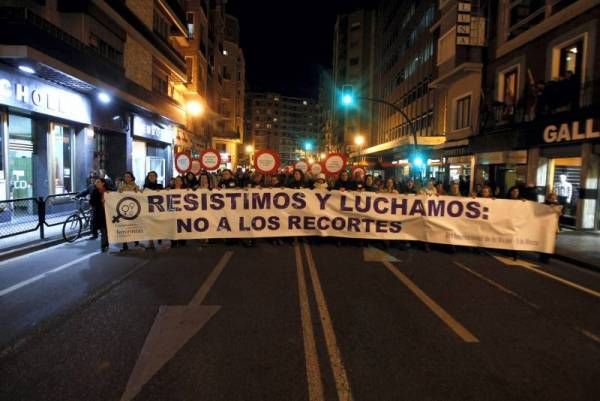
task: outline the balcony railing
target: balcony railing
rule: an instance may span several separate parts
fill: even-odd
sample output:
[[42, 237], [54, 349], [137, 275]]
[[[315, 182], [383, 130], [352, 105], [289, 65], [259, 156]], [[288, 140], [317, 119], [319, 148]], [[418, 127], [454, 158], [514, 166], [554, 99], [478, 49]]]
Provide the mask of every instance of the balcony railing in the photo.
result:
[[546, 118], [559, 116], [564, 113], [570, 113], [575, 114], [582, 111], [600, 107], [600, 80], [586, 82], [582, 86], [576, 81], [566, 79], [561, 81], [552, 81], [538, 84], [534, 87], [528, 88], [527, 93], [517, 103], [513, 104], [497, 101], [487, 103], [482, 106], [482, 126], [484, 130], [506, 125], [538, 121]]

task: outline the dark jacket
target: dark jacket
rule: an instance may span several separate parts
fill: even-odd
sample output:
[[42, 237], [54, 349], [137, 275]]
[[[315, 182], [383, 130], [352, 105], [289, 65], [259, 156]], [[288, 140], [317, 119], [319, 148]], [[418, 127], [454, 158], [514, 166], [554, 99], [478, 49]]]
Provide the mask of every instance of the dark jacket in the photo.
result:
[[288, 188], [295, 189], [306, 188], [307, 186], [307, 184], [303, 181], [302, 180], [298, 181], [294, 180], [290, 180], [286, 186]]
[[344, 181], [343, 181], [339, 179], [335, 182], [334, 188], [332, 189], [339, 190], [343, 189], [346, 190], [356, 190], [356, 186], [355, 182], [350, 180]]
[[94, 187], [90, 195], [90, 205], [93, 210], [92, 216], [94, 225], [92, 226], [98, 229], [106, 228], [105, 210], [104, 207], [103, 196], [98, 189]]
[[95, 183], [91, 183], [93, 184], [88, 185], [86, 189], [78, 193], [77, 192], [76, 198], [81, 198], [91, 195], [92, 191], [96, 188], [95, 185]]
[[144, 184], [143, 188], [145, 189], [156, 190], [161, 190], [163, 189], [163, 185], [156, 182], [152, 182], [146, 181]]

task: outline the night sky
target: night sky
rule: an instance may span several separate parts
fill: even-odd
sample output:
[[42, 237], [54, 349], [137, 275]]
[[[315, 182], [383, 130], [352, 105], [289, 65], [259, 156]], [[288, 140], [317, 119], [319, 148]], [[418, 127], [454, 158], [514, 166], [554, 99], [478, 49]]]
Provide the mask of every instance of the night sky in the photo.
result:
[[256, 91], [276, 91], [285, 95], [317, 98], [319, 65], [331, 68], [332, 61], [333, 35], [337, 13], [347, 12], [375, 1], [357, 0], [228, 0], [227, 12], [239, 18], [241, 31], [240, 35], [246, 61], [247, 90]]

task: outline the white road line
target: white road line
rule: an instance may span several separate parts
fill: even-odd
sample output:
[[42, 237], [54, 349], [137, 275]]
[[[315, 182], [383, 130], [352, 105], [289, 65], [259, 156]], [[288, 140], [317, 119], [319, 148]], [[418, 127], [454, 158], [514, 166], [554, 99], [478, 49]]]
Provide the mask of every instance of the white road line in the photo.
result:
[[464, 341], [468, 343], [478, 343], [479, 341], [473, 334], [447, 312], [436, 302], [431, 298], [411, 280], [397, 269], [391, 262], [383, 261], [383, 265], [394, 275], [437, 316], [459, 337]]
[[312, 252], [309, 245], [305, 243], [304, 246], [307, 262], [319, 313], [324, 334], [326, 347], [328, 352], [330, 363], [333, 373], [339, 401], [352, 401], [353, 397], [346, 371], [342, 361], [341, 354], [337, 342], [331, 318], [319, 278]]
[[17, 290], [26, 286], [42, 279], [50, 275], [58, 272], [68, 268], [80, 262], [90, 258], [101, 253], [101, 251], [97, 251], [79, 258], [55, 268], [33, 277], [18, 283], [12, 286], [0, 291], [0, 297], [7, 295]]
[[314, 334], [308, 297], [308, 293], [301, 253], [301, 249], [298, 242], [294, 246], [296, 262], [299, 297], [302, 327], [306, 369], [309, 394], [309, 401], [324, 401], [324, 394], [316, 344]]

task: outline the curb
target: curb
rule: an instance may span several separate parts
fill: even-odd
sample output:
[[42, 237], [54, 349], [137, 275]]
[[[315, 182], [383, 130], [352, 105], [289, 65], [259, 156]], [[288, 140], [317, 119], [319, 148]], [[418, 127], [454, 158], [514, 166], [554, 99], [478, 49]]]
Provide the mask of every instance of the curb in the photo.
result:
[[[58, 245], [66, 242], [62, 236], [58, 237], [59, 236], [47, 239], [28, 243], [24, 245], [9, 249], [0, 253], [0, 261], [4, 261], [38, 251]], [[90, 232], [88, 231], [82, 232], [81, 237], [85, 237]]]
[[552, 258], [578, 266], [578, 267], [593, 271], [600, 274], [600, 266], [595, 264], [583, 261], [572, 257], [559, 254], [552, 254], [551, 257]]

